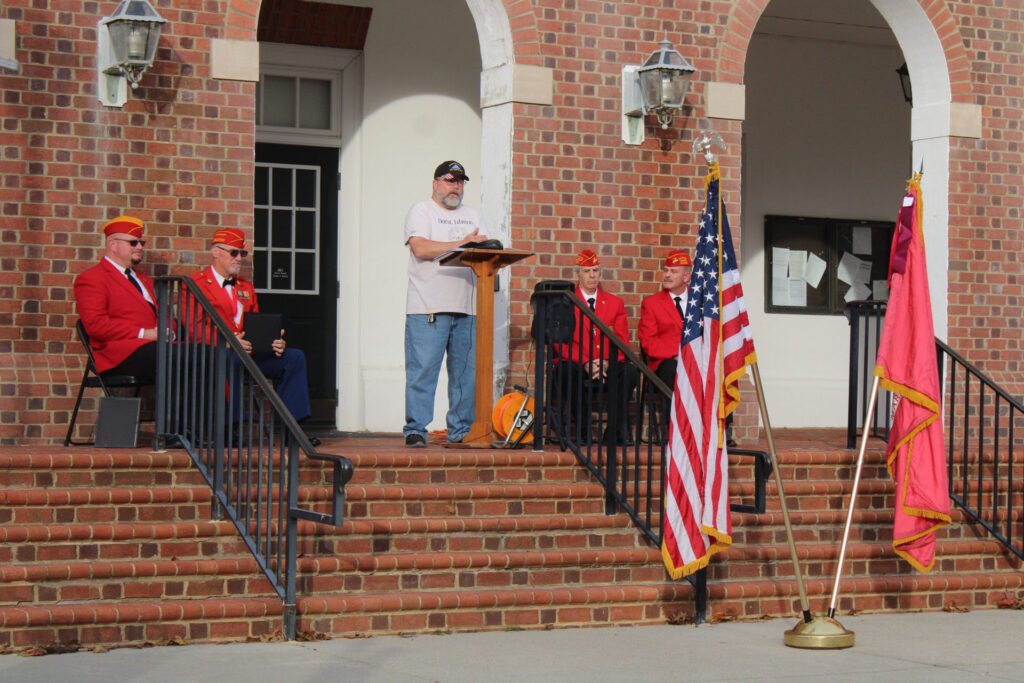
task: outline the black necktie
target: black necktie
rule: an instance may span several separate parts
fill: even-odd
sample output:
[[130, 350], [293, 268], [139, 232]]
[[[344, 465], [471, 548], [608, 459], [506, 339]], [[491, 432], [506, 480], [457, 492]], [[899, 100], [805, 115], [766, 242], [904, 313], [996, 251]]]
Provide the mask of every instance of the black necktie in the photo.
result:
[[144, 291], [142, 287], [138, 281], [134, 277], [130, 268], [125, 268], [124, 272], [128, 280], [139, 292], [155, 312], [156, 310], [155, 306], [150, 302], [146, 298]]
[[237, 282], [236, 278], [229, 278], [231, 279], [226, 279], [222, 282], [224, 287], [232, 286], [232, 287], [236, 286], [236, 282]]
[[681, 296], [674, 296], [675, 306], [681, 319], [685, 317], [681, 304]]
[[595, 303], [596, 299], [593, 297], [591, 297], [587, 299], [588, 304], [591, 309], [591, 310], [595, 310]]

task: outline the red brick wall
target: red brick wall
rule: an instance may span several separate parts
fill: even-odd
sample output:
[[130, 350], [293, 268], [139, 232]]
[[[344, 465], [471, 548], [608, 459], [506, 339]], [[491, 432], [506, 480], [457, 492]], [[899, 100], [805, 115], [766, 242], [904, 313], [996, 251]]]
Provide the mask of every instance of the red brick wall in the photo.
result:
[[[962, 42], [962, 50], [944, 37], [943, 46], [960, 58], [956, 63], [969, 74], [965, 84], [954, 84], [954, 100], [982, 105], [984, 136], [980, 139], [956, 139], [951, 148], [949, 203], [949, 344], [1019, 398], [1024, 392], [1022, 321], [1024, 314], [1024, 274], [1021, 263], [1024, 235], [1022, 228], [1022, 177], [1024, 173], [1024, 151], [1021, 119], [1024, 106], [1024, 50], [1020, 41], [1024, 30], [1024, 8], [1021, 3], [932, 2], [927, 5], [948, 5]], [[939, 33], [948, 34], [953, 30], [945, 25]]]
[[123, 108], [101, 107], [95, 95], [96, 20], [113, 12], [117, 2], [11, 0], [0, 5], [0, 17], [16, 21], [18, 72], [0, 71], [2, 103], [0, 210], [4, 220], [0, 237], [0, 443], [62, 438], [74, 397], [71, 386], [81, 380], [82, 354], [72, 335], [75, 316], [70, 287], [76, 274], [98, 261], [103, 249], [98, 227], [109, 218], [127, 212], [147, 221], [147, 260], [152, 275], [191, 272], [212, 227], [251, 225], [255, 85], [209, 78], [210, 38], [223, 37], [227, 2], [155, 2], [158, 12], [169, 21], [154, 65]]
[[[259, 7], [255, 0], [156, 1], [157, 10], [169, 21], [156, 64], [123, 109], [101, 107], [95, 97], [94, 49], [97, 18], [111, 14], [116, 1], [9, 0], [0, 5], [0, 18], [16, 21], [18, 73], [0, 70], [0, 443], [60, 439], [74, 399], [69, 388], [80, 378], [82, 357], [70, 333], [75, 319], [70, 290], [73, 277], [97, 260], [102, 247], [97, 228], [109, 217], [128, 211], [147, 221], [147, 260], [154, 275], [191, 271], [212, 227], [236, 225], [250, 228], [254, 84], [209, 78], [209, 43], [212, 38], [253, 39]], [[723, 189], [734, 226], [740, 225], [741, 122], [707, 121], [703, 110], [704, 83], [710, 80], [741, 82], [747, 43], [767, 0], [667, 3], [660, 0], [505, 0], [519, 62], [552, 68], [556, 93], [552, 106], [517, 105], [513, 149], [512, 239], [539, 256], [515, 272], [512, 326], [513, 378], [529, 370], [528, 294], [539, 279], [572, 278], [572, 254], [585, 243], [602, 254], [607, 288], [625, 298], [635, 326], [640, 298], [656, 290], [659, 263], [670, 246], [691, 244], [702, 199], [704, 164], [689, 153], [694, 135], [709, 124], [724, 137], [729, 151], [722, 158]], [[952, 141], [950, 200], [950, 339], [952, 346], [1019, 393], [1021, 387], [1021, 150], [1023, 9], [1020, 2], [920, 0], [946, 49], [955, 100], [983, 106], [984, 138]], [[621, 65], [641, 63], [667, 30], [674, 44], [697, 68], [684, 112], [667, 132], [658, 130], [639, 148], [620, 143], [619, 102]]]
[[[705, 163], [691, 154], [692, 139], [699, 129], [709, 125], [703, 114], [703, 85], [716, 70], [718, 37], [731, 2], [703, 3], [699, 9], [666, 7], [660, 2], [618, 3], [615, 13], [603, 2], [542, 0], [534, 3], [542, 65], [554, 70], [555, 93], [552, 107], [517, 105], [515, 126], [512, 213], [513, 239], [517, 245], [538, 253], [528, 266], [516, 268], [512, 291], [529, 293], [540, 279], [574, 279], [573, 257], [582, 246], [591, 247], [602, 257], [604, 288], [625, 298], [634, 333], [641, 298], [659, 289], [661, 263], [671, 247], [691, 247], [703, 198]], [[657, 47], [667, 28], [673, 45], [697, 68], [683, 113], [667, 131], [651, 126], [648, 139], [641, 147], [625, 146], [620, 139], [621, 66], [641, 63]], [[740, 123], [716, 120], [712, 125], [725, 139], [729, 152], [721, 158], [725, 194], [733, 224], [739, 226], [739, 177]], [[512, 303], [512, 377], [519, 378], [529, 369], [533, 350], [528, 336], [531, 314], [526, 293]]]

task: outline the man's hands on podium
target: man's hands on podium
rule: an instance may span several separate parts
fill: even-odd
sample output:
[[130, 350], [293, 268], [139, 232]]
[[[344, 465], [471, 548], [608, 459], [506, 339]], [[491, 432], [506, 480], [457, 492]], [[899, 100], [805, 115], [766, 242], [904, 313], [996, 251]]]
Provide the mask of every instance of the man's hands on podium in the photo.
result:
[[475, 228], [472, 232], [459, 240], [447, 241], [437, 241], [418, 236], [410, 237], [407, 242], [414, 256], [422, 260], [432, 260], [456, 248], [488, 239], [487, 234], [481, 234], [479, 228]]

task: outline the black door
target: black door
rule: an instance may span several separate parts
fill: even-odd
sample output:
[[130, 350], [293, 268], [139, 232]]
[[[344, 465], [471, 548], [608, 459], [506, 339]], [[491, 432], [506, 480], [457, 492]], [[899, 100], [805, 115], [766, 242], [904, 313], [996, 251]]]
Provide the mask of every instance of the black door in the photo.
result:
[[288, 346], [303, 350], [307, 357], [312, 415], [310, 422], [334, 426], [337, 402], [336, 365], [338, 281], [337, 277], [338, 149], [261, 143], [255, 149], [253, 278], [261, 311], [284, 313]]

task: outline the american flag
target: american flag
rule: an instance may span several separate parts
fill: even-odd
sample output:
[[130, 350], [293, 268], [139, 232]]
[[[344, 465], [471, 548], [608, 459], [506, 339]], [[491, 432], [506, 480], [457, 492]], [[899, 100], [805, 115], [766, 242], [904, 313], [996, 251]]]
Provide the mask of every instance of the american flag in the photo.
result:
[[701, 217], [682, 338], [678, 354], [668, 454], [667, 488], [665, 492], [662, 555], [668, 572], [675, 580], [707, 566], [711, 555], [731, 545], [731, 523], [728, 496], [727, 449], [723, 426], [726, 418], [739, 403], [738, 379], [756, 358], [724, 204], [719, 199], [719, 170], [716, 163], [705, 178], [706, 202]]

